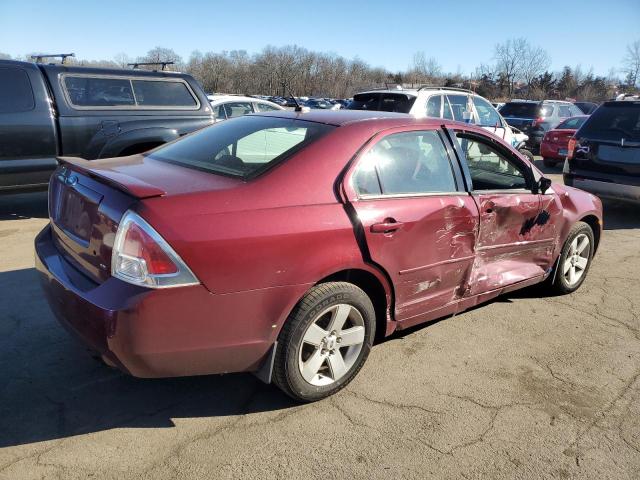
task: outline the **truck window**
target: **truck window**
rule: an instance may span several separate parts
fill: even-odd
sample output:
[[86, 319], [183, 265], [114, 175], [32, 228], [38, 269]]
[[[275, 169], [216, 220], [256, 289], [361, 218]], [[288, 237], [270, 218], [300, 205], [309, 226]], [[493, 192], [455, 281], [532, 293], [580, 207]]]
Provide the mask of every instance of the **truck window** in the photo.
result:
[[132, 81], [136, 101], [139, 106], [155, 106], [178, 107], [193, 107], [197, 106], [196, 100], [189, 91], [187, 87], [183, 82], [167, 81], [133, 80]]
[[2, 67], [0, 70], [0, 113], [13, 113], [29, 111], [35, 108], [35, 103], [32, 88], [27, 74], [23, 69], [12, 67]]
[[85, 107], [133, 106], [135, 106], [135, 103], [129, 79], [76, 76], [66, 76], [64, 79], [64, 85], [70, 101], [74, 106]]

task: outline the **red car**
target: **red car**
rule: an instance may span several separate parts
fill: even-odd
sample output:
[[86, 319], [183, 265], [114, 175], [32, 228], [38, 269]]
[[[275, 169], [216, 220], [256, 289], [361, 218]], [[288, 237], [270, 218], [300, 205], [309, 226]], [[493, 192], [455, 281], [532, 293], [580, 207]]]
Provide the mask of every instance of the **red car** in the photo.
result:
[[49, 185], [50, 224], [36, 238], [36, 262], [48, 300], [59, 321], [111, 364], [137, 377], [163, 377], [250, 371], [301, 401], [315, 401], [342, 389], [362, 367], [374, 341], [411, 326], [462, 311], [510, 291], [545, 281], [550, 292], [569, 293], [582, 284], [601, 236], [602, 203], [592, 194], [551, 182], [514, 149], [480, 127], [438, 119], [417, 119], [404, 114], [358, 111], [268, 112], [229, 120], [184, 137], [142, 155], [97, 161], [63, 158]]
[[548, 131], [544, 136], [540, 145], [540, 154], [543, 158], [544, 165], [548, 167], [553, 167], [558, 163], [564, 161], [567, 156], [569, 140], [589, 117], [588, 115], [569, 117], [553, 129]]

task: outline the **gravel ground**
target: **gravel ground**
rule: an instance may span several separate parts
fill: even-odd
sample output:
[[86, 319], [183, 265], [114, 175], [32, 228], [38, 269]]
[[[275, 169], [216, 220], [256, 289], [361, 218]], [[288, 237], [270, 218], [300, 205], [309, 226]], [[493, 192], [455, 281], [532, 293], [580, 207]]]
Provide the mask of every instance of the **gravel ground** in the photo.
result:
[[350, 478], [533, 478], [639, 479], [640, 473], [640, 217], [638, 207], [606, 204], [604, 238], [583, 288], [570, 296], [546, 298], [536, 288], [509, 294], [476, 309], [399, 334], [375, 347], [359, 376], [347, 389], [330, 399], [311, 405], [295, 405], [277, 390], [246, 374], [162, 380], [141, 380], [127, 377], [94, 361], [55, 322], [41, 294], [33, 266], [33, 238], [46, 222], [46, 196], [42, 193], [0, 198], [0, 479], [77, 478], [122, 479], [206, 478], [307, 479]]

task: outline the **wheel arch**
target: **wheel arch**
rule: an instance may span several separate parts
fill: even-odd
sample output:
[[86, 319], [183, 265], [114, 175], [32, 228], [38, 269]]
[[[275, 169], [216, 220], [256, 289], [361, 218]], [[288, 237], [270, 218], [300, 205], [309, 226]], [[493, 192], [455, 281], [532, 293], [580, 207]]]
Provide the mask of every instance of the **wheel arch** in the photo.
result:
[[579, 219], [579, 220], [589, 225], [593, 233], [594, 237], [594, 255], [597, 250], [600, 242], [601, 234], [601, 230], [600, 221], [598, 217], [594, 215], [587, 215]]

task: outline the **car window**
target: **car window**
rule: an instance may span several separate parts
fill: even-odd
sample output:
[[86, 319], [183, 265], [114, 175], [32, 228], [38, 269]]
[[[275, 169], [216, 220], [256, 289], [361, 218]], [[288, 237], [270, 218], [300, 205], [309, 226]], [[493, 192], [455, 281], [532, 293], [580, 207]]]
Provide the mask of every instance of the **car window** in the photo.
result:
[[556, 128], [557, 129], [579, 129], [585, 121], [587, 117], [573, 117], [575, 118], [570, 118], [560, 123]]
[[539, 111], [540, 107], [539, 104], [532, 102], [511, 102], [506, 104], [500, 109], [500, 113], [503, 117], [518, 118], [531, 118], [539, 116]]
[[443, 96], [443, 118], [452, 120], [454, 119], [453, 115], [449, 101], [446, 96]]
[[89, 77], [71, 76], [65, 76], [63, 82], [71, 104], [75, 106], [84, 107], [135, 106], [135, 102], [129, 79], [122, 78]]
[[458, 121], [463, 121], [472, 120], [469, 116], [471, 113], [471, 109], [469, 103], [469, 96], [465, 95], [447, 95], [449, 100], [453, 114], [454, 119]]
[[246, 102], [230, 102], [224, 104], [225, 111], [228, 118], [243, 116], [248, 114], [253, 113], [253, 109], [250, 103]]
[[2, 67], [0, 70], [0, 113], [14, 113], [28, 111], [35, 108], [34, 98], [31, 84], [27, 74], [23, 69], [11, 67]]
[[640, 102], [613, 102], [610, 104], [605, 104], [599, 107], [588, 119], [576, 135], [576, 137], [587, 137], [596, 140], [606, 140], [620, 142], [622, 138], [627, 140], [640, 141]]
[[541, 105], [538, 115], [540, 117], [552, 117], [554, 113], [554, 107], [550, 105], [543, 105], [542, 107]]
[[416, 99], [415, 95], [388, 93], [374, 93], [355, 94], [353, 100], [347, 108], [351, 110], [372, 110], [403, 113], [409, 113]]
[[426, 106], [426, 117], [432, 117], [438, 118], [441, 116], [442, 96], [440, 95], [432, 95], [428, 100]]
[[253, 105], [255, 105], [257, 111], [260, 112], [276, 111], [280, 109], [275, 106], [264, 103], [259, 103], [257, 102]]
[[559, 116], [562, 118], [566, 118], [572, 116], [572, 114], [571, 110], [569, 106], [561, 105], [559, 107]]
[[354, 187], [360, 195], [375, 194], [391, 195], [404, 194], [417, 194], [447, 192], [456, 192], [456, 184], [447, 152], [441, 139], [436, 131], [413, 131], [388, 135], [371, 148], [362, 158], [354, 176]]
[[287, 158], [304, 147], [325, 135], [335, 128], [334, 126], [294, 119], [264, 116], [244, 116], [231, 121], [220, 122], [158, 148], [149, 153], [150, 158], [204, 171], [243, 178], [250, 178], [260, 174], [270, 166]]
[[475, 191], [484, 190], [526, 189], [526, 178], [524, 174], [524, 167], [505, 155], [488, 142], [482, 141], [475, 137], [458, 132], [456, 136], [465, 158]]
[[197, 101], [190, 92], [185, 83], [177, 81], [132, 80], [136, 103], [141, 106], [170, 107], [193, 107], [197, 106]]
[[487, 101], [479, 97], [473, 96], [473, 102], [475, 107], [478, 115], [478, 124], [482, 126], [503, 126], [499, 115], [495, 108]]
[[216, 120], [226, 120], [226, 116], [224, 104], [219, 104], [219, 105], [212, 107], [214, 118]]

